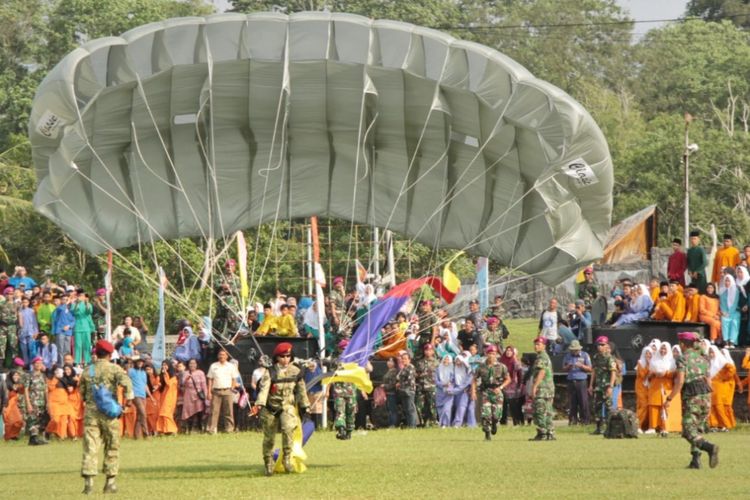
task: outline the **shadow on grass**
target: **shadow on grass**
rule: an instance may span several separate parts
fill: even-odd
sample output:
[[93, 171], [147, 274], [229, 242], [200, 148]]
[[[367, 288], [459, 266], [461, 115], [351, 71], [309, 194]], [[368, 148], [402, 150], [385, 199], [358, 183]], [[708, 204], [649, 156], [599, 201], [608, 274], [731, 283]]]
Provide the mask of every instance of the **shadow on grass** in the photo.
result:
[[[182, 480], [190, 479], [195, 480], [205, 480], [204, 474], [210, 474], [210, 479], [253, 478], [265, 478], [264, 471], [261, 464], [244, 465], [240, 464], [217, 464], [210, 465], [203, 464], [189, 465], [169, 465], [128, 468], [122, 471], [130, 476], [137, 477], [143, 480], [163, 480], [167, 479]], [[308, 470], [335, 468], [342, 467], [337, 464], [307, 464]], [[282, 476], [286, 473], [276, 473]]]

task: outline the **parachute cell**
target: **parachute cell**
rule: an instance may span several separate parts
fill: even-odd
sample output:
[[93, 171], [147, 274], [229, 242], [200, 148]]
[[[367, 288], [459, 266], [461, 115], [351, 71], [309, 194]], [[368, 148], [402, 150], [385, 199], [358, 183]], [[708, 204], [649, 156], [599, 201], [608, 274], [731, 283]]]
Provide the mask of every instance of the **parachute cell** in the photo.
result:
[[354, 15], [322, 13], [281, 14], [261, 13], [173, 19], [136, 28], [121, 36], [92, 41], [71, 52], [50, 72], [37, 90], [29, 128], [38, 183], [34, 206], [92, 254], [149, 240], [196, 236], [218, 237], [271, 221], [315, 215], [333, 217], [390, 229], [433, 247], [457, 248], [488, 257], [555, 283], [572, 274], [579, 265], [599, 258], [611, 217], [612, 164], [605, 139], [589, 114], [565, 92], [535, 78], [517, 63], [493, 49], [405, 23], [371, 20]]

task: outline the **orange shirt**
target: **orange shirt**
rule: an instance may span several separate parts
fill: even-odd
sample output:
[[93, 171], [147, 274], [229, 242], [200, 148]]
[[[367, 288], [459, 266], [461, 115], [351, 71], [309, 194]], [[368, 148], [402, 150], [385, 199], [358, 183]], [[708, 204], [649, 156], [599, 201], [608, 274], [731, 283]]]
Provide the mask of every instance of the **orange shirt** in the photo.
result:
[[712, 277], [712, 282], [716, 283], [720, 280], [722, 268], [731, 267], [733, 268], [740, 263], [740, 254], [738, 249], [733, 246], [727, 248], [723, 247], [719, 248], [716, 253], [714, 259]]
[[690, 298], [686, 297], [686, 313], [683, 321], [690, 322], [699, 322], [700, 301], [700, 297], [697, 293]]

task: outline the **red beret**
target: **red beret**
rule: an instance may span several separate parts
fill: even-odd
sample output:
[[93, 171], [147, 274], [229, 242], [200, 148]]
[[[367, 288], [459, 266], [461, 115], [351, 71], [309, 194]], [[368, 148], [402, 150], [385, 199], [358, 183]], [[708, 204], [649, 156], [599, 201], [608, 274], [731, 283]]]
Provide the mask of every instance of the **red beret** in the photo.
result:
[[102, 352], [107, 354], [111, 354], [114, 350], [114, 346], [109, 342], [105, 340], [100, 340], [95, 344], [95, 348], [94, 348], [97, 353]]
[[544, 337], [539, 336], [535, 338], [533, 342], [534, 344], [539, 343], [546, 345], [548, 341], [548, 340]]
[[699, 336], [697, 333], [693, 332], [681, 332], [677, 334], [678, 340], [686, 341], [690, 342], [691, 341], [697, 341], [699, 340]]
[[608, 344], [609, 342], [609, 340], [607, 336], [599, 336], [596, 340], [596, 344]]
[[349, 342], [349, 340], [347, 339], [342, 339], [337, 345], [338, 348], [343, 350], [344, 349], [348, 346]]
[[283, 342], [278, 344], [275, 348], [273, 352], [273, 356], [275, 357], [283, 354], [287, 354], [287, 353], [291, 354], [292, 348], [292, 344], [287, 342]]
[[485, 352], [486, 354], [491, 353], [497, 353], [498, 351], [497, 347], [495, 345], [491, 344], [485, 347]]
[[423, 348], [424, 351], [430, 350], [434, 350], [434, 348], [432, 344], [428, 343], [429, 344], [425, 344]]
[[33, 358], [32, 363], [33, 364], [37, 363], [38, 362], [43, 362], [43, 361], [42, 357], [38, 356], [37, 356]]

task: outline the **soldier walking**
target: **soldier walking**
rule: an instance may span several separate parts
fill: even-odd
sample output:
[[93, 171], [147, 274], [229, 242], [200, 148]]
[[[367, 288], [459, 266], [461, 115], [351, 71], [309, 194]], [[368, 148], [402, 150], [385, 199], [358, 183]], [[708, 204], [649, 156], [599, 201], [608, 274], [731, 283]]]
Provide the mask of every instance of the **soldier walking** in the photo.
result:
[[302, 369], [291, 363], [292, 357], [292, 344], [283, 341], [277, 345], [273, 352], [274, 365], [262, 375], [259, 385], [259, 392], [255, 404], [260, 410], [260, 419], [264, 435], [262, 447], [262, 451], [266, 476], [272, 476], [274, 469], [273, 451], [276, 433], [281, 432], [282, 438], [283, 466], [287, 474], [294, 471], [291, 460], [294, 429], [300, 424], [295, 407], [299, 413], [300, 417], [304, 417], [309, 411], [309, 405]]
[[38, 356], [32, 360], [32, 371], [24, 376], [23, 381], [24, 389], [23, 393], [19, 399], [19, 405], [21, 409], [25, 424], [25, 430], [29, 437], [29, 446], [49, 444], [44, 438], [42, 434], [46, 426], [47, 396], [47, 380], [44, 372], [45, 368], [42, 358]]
[[433, 424], [437, 424], [436, 387], [435, 380], [435, 372], [440, 362], [435, 358], [433, 344], [426, 344], [423, 349], [424, 353], [424, 357], [416, 362], [416, 383], [415, 404], [418, 416], [424, 426], [428, 426]]
[[537, 435], [529, 441], [555, 440], [553, 419], [554, 415], [553, 401], [555, 393], [551, 360], [546, 350], [547, 339], [540, 336], [534, 339], [534, 347], [537, 357], [532, 368], [532, 383], [531, 396], [533, 400], [533, 421], [537, 428]]
[[700, 351], [699, 336], [694, 332], [683, 332], [678, 334], [678, 339], [683, 353], [676, 361], [676, 375], [674, 385], [663, 406], [666, 412], [669, 408], [670, 403], [677, 394], [681, 394], [682, 404], [682, 436], [690, 443], [692, 459], [687, 468], [696, 469], [701, 469], [701, 450], [706, 452], [709, 456], [709, 467], [714, 468], [718, 465], [719, 457], [719, 447], [707, 441], [702, 435], [703, 429], [707, 428], [711, 404], [711, 386], [709, 380], [709, 359]]
[[618, 370], [615, 359], [609, 352], [609, 339], [605, 336], [601, 336], [596, 339], [597, 351], [592, 360], [593, 369], [588, 390], [594, 397], [594, 403], [593, 408], [596, 425], [596, 429], [592, 434], [598, 435], [603, 433], [603, 428], [606, 424], [607, 419], [612, 405], [612, 393], [616, 380]]
[[[334, 396], [333, 400], [336, 418], [334, 424], [337, 431], [336, 438], [342, 440], [346, 440], [351, 439], [351, 434], [355, 427], [355, 419], [357, 408], [357, 396], [355, 384], [343, 382], [336, 382], [328, 386], [327, 390], [332, 391]], [[349, 343], [348, 339], [342, 339], [338, 345], [339, 353], [342, 353]], [[367, 395], [363, 393], [366, 399]]]
[[481, 392], [481, 414], [482, 428], [485, 434], [485, 440], [490, 441], [491, 435], [495, 435], [497, 431], [497, 425], [502, 416], [502, 411], [504, 400], [503, 390], [511, 381], [507, 367], [503, 364], [498, 362], [498, 350], [494, 344], [486, 345], [485, 352], [487, 359], [485, 363], [479, 366], [472, 382], [471, 392], [473, 401], [476, 401], [477, 387]]
[[80, 383], [80, 391], [85, 403], [82, 473], [84, 480], [84, 494], [91, 494], [93, 487], [93, 480], [97, 473], [98, 451], [103, 443], [104, 449], [103, 471], [106, 477], [103, 493], [117, 493], [117, 487], [115, 481], [119, 468], [120, 424], [119, 418], [111, 418], [97, 408], [95, 393], [98, 388], [106, 388], [113, 396], [117, 394], [118, 387], [124, 387], [125, 406], [130, 406], [134, 397], [131, 382], [126, 372], [116, 364], [111, 363], [111, 357], [115, 347], [103, 339], [95, 344], [96, 363], [82, 372]]

